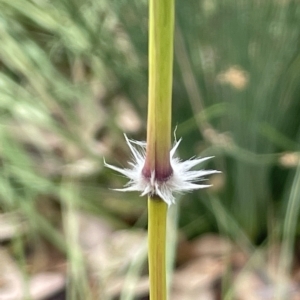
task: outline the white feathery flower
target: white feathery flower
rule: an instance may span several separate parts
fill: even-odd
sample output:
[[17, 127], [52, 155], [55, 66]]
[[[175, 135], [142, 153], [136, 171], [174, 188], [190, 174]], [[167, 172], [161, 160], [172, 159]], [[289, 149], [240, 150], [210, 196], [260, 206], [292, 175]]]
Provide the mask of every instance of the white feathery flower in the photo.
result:
[[129, 162], [130, 168], [125, 168], [123, 169], [109, 164], [104, 161], [105, 166], [122, 174], [129, 178], [129, 181], [124, 188], [115, 190], [124, 192], [129, 191], [137, 191], [141, 192], [141, 197], [148, 194], [153, 195], [157, 195], [169, 205], [176, 202], [173, 193], [180, 193], [208, 187], [212, 185], [200, 184], [194, 182], [204, 181], [204, 176], [221, 172], [214, 170], [190, 170], [195, 166], [206, 160], [207, 160], [213, 157], [197, 158], [192, 158], [183, 162], [178, 158], [174, 156], [175, 152], [180, 144], [181, 140], [177, 141], [170, 152], [170, 161], [173, 172], [171, 176], [166, 180], [160, 181], [155, 178], [155, 171], [152, 172], [150, 178], [145, 177], [142, 172], [145, 163], [146, 153], [146, 143], [128, 139], [126, 135], [124, 135], [127, 143], [133, 155], [133, 160]]

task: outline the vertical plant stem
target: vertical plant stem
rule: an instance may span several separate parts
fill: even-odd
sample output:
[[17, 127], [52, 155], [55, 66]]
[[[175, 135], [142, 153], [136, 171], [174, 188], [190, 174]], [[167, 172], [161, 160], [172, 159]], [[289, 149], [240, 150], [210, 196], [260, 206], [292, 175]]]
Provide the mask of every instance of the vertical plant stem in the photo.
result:
[[145, 176], [149, 178], [154, 169], [157, 178], [162, 179], [169, 177], [172, 172], [169, 159], [171, 144], [171, 118], [173, 67], [174, 22], [174, 0], [149, 0], [149, 78], [148, 101], [147, 147], [147, 152], [145, 166], [143, 172]]
[[149, 197], [148, 202], [148, 242], [149, 268], [150, 290], [150, 300], [165, 300], [167, 296], [166, 279], [166, 230], [167, 208], [167, 204], [159, 198]]
[[[147, 143], [146, 159], [142, 174], [149, 179], [154, 176], [155, 182], [162, 182], [168, 179], [173, 173], [170, 161], [171, 135], [172, 90], [173, 70], [173, 52], [174, 30], [174, 0], [149, 0], [149, 79], [148, 102]], [[149, 195], [148, 202], [148, 252], [149, 262], [150, 296], [150, 300], [166, 300], [167, 295], [166, 280], [166, 232], [167, 204], [156, 195]]]

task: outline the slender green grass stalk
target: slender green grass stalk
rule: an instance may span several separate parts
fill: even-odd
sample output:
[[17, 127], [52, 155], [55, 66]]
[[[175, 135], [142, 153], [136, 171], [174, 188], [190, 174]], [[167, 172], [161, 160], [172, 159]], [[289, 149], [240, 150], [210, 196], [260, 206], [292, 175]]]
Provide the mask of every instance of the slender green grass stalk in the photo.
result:
[[166, 300], [167, 296], [166, 263], [166, 233], [168, 205], [176, 202], [173, 193], [208, 187], [208, 185], [195, 184], [202, 176], [219, 172], [214, 170], [204, 171], [189, 171], [196, 165], [209, 158], [193, 158], [183, 162], [173, 156], [181, 140], [176, 142], [171, 150], [171, 122], [172, 100], [173, 62], [174, 24], [175, 5], [174, 0], [149, 0], [149, 71], [147, 143], [130, 140], [125, 135], [126, 141], [133, 155], [133, 160], [130, 164], [132, 169], [124, 169], [108, 164], [104, 161], [104, 165], [128, 177], [130, 180], [121, 191], [140, 191], [142, 196], [148, 194], [148, 252], [150, 287], [150, 300]]
[[[150, 0], [149, 5], [149, 87], [148, 94], [149, 100], [148, 104], [147, 147], [145, 164], [143, 170], [144, 176], [150, 178], [155, 171], [155, 178], [162, 181], [169, 178], [172, 174], [172, 170], [170, 162], [171, 136], [171, 114], [172, 92], [173, 49], [174, 23], [174, 0]], [[150, 195], [148, 199], [148, 243], [150, 290], [150, 300], [164, 300], [167, 298], [166, 275], [166, 235], [167, 205], [161, 198], [156, 195]]]
[[174, 0], [150, 0], [149, 5], [149, 81], [148, 98], [149, 96], [148, 109], [147, 140], [147, 151], [146, 160], [143, 172], [146, 177], [150, 177], [153, 170], [155, 170], [155, 178], [160, 179], [169, 178], [172, 171], [170, 164], [171, 130], [172, 79], [173, 63], [174, 17]]
[[167, 204], [159, 198], [155, 197], [151, 198], [149, 196], [148, 205], [148, 253], [149, 269], [150, 291], [150, 300], [163, 300], [167, 298], [166, 277], [166, 228]]

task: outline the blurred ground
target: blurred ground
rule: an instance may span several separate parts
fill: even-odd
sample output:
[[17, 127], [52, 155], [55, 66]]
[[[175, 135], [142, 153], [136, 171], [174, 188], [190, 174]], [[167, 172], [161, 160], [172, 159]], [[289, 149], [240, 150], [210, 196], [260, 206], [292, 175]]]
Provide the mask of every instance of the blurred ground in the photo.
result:
[[[267, 249], [256, 249], [252, 251], [244, 249], [225, 238], [215, 234], [206, 234], [189, 241], [181, 234], [178, 244], [174, 272], [171, 276], [171, 294], [170, 299], [175, 300], [212, 300], [225, 299], [229, 295], [234, 299], [245, 300], [286, 299], [300, 299], [300, 291], [299, 284], [300, 276], [298, 265], [294, 262], [294, 268], [292, 278], [280, 272], [280, 245], [272, 245]], [[75, 217], [79, 227], [78, 236], [78, 244], [83, 255], [82, 259], [86, 264], [85, 269], [91, 299], [121, 299], [127, 294], [136, 299], [148, 299], [148, 285], [146, 251], [146, 231], [140, 230], [115, 230], [106, 222], [92, 215], [78, 212]], [[25, 299], [27, 294], [34, 300], [47, 299], [51, 300], [66, 299], [66, 288], [71, 276], [66, 257], [54, 247], [42, 240], [35, 246], [30, 243], [26, 245], [27, 250], [23, 258], [14, 257], [9, 245], [11, 239], [16, 239], [21, 233], [17, 226], [23, 226], [25, 235], [26, 227], [20, 218], [2, 214], [1, 218], [0, 279], [0, 299], [11, 300]], [[22, 269], [15, 260], [22, 259]], [[29, 276], [24, 276], [24, 269]]]

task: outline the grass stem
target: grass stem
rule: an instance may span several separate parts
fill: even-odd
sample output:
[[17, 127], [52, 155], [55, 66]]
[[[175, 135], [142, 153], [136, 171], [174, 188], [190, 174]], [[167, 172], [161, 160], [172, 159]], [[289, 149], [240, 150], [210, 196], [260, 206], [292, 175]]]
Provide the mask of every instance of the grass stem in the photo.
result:
[[172, 172], [169, 156], [170, 155], [171, 141], [172, 85], [173, 77], [173, 55], [174, 33], [174, 13], [175, 9], [174, 0], [149, 0], [149, 77], [148, 100], [148, 113], [147, 136], [147, 153], [144, 171], [145, 177], [150, 177], [154, 169], [156, 177], [164, 179], [169, 177]]
[[149, 268], [150, 290], [150, 300], [166, 300], [167, 296], [166, 279], [166, 231], [167, 209], [168, 207], [166, 203], [157, 197], [150, 197], [149, 195], [148, 202], [148, 258]]

